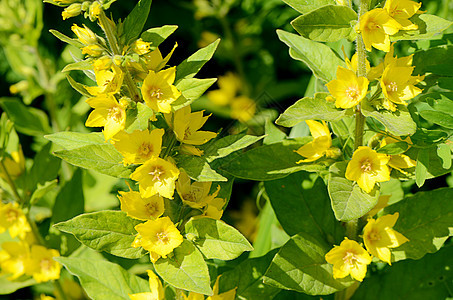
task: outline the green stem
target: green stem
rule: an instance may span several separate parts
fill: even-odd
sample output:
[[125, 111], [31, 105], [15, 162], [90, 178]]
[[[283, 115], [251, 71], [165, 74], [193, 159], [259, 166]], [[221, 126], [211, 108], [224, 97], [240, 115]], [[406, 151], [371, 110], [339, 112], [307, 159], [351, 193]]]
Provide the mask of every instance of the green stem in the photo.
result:
[[5, 175], [7, 182], [11, 188], [15, 197], [17, 202], [23, 204], [23, 202], [24, 202], [22, 198], [19, 194], [17, 190], [16, 186], [10, 175], [5, 166], [3, 160], [0, 160], [0, 168], [2, 173], [5, 174]]
[[[107, 40], [113, 54], [121, 56], [122, 54], [120, 47], [117, 40], [115, 36], [115, 31], [109, 20], [102, 9], [99, 18], [100, 25], [102, 28], [107, 38]], [[127, 68], [120, 66], [120, 67], [124, 74], [124, 79], [128, 90], [132, 100], [136, 102], [141, 102], [141, 97], [136, 85], [132, 77]]]

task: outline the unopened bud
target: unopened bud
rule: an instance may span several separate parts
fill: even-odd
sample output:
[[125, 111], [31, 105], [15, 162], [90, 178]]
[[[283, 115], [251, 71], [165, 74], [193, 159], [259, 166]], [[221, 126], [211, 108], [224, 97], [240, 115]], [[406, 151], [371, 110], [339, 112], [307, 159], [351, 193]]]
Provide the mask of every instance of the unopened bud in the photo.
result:
[[89, 14], [90, 20], [95, 21], [98, 17], [101, 12], [102, 8], [101, 4], [99, 2], [95, 1], [91, 4], [91, 5], [89, 9]]
[[71, 27], [71, 29], [77, 36], [80, 41], [81, 42], [85, 45], [89, 45], [96, 44], [97, 42], [97, 38], [95, 34], [84, 24], [83, 23], [84, 28], [79, 27], [75, 24]]
[[74, 3], [67, 7], [66, 7], [62, 13], [62, 17], [64, 21], [65, 20], [71, 17], [74, 17], [80, 14], [82, 10], [82, 5], [79, 3]]

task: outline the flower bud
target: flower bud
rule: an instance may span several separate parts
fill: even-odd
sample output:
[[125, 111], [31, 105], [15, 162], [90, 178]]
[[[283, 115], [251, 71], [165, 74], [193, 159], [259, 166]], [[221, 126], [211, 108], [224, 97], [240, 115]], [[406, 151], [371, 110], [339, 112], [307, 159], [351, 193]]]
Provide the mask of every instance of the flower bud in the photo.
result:
[[62, 17], [64, 21], [65, 20], [71, 17], [72, 17], [76, 16], [80, 14], [82, 10], [82, 5], [79, 3], [74, 3], [67, 7], [66, 7], [62, 13]]
[[89, 16], [92, 21], [96, 20], [101, 12], [102, 8], [101, 4], [99, 2], [95, 1], [90, 5], [89, 12]]
[[71, 29], [77, 36], [80, 41], [81, 42], [85, 45], [89, 45], [96, 44], [97, 42], [97, 38], [95, 34], [87, 27], [83, 23], [84, 28], [79, 27], [75, 24], [72, 25]]

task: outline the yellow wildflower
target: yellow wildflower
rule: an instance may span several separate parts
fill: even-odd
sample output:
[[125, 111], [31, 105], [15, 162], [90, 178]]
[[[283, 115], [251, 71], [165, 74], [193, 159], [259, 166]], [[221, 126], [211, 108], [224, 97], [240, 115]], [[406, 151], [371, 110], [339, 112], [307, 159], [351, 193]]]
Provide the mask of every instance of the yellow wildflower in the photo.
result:
[[254, 100], [246, 96], [239, 96], [237, 97], [232, 99], [231, 103], [230, 104], [231, 108], [231, 112], [230, 114], [233, 119], [237, 119], [241, 122], [246, 122], [253, 118], [255, 114], [256, 110], [256, 104]]
[[390, 170], [387, 164], [389, 160], [389, 156], [384, 154], [379, 153], [366, 146], [360, 146], [354, 153], [351, 160], [347, 165], [345, 177], [349, 180], [358, 182], [359, 187], [363, 189], [366, 193], [370, 193], [373, 189], [376, 182], [382, 182], [390, 180]]
[[97, 1], [93, 1], [90, 6], [89, 9], [89, 16], [91, 21], [92, 21], [96, 20], [101, 12], [102, 8], [101, 4]]
[[325, 121], [319, 122], [311, 120], [307, 120], [306, 122], [314, 139], [313, 141], [306, 144], [301, 147], [295, 152], [304, 157], [306, 157], [306, 159], [299, 160], [297, 163], [311, 162], [316, 160], [320, 158], [325, 155], [328, 156], [335, 156], [336, 152], [335, 148], [331, 148], [332, 144], [332, 141], [329, 129]]
[[367, 249], [372, 255], [377, 257], [381, 260], [391, 265], [391, 253], [389, 249], [398, 247], [408, 241], [409, 241], [406, 237], [392, 228], [395, 224], [399, 216], [398, 211], [394, 215], [384, 215], [376, 220], [369, 218], [367, 224], [364, 228], [363, 240]]
[[138, 244], [146, 250], [154, 253], [164, 258], [169, 254], [183, 242], [183, 238], [179, 231], [168, 216], [154, 220], [149, 220], [144, 223], [136, 225], [135, 228], [138, 233], [136, 240], [139, 242], [132, 245]]
[[60, 277], [60, 273], [61, 265], [57, 262], [52, 259], [59, 256], [59, 252], [54, 249], [47, 249], [46, 247], [39, 245], [32, 245], [31, 249], [31, 253], [29, 258], [26, 264], [26, 274], [32, 276], [38, 282], [46, 282], [50, 280], [55, 280]]
[[112, 57], [108, 56], [104, 56], [99, 58], [97, 58], [93, 63], [92, 62], [95, 73], [97, 71], [110, 69], [113, 63]]
[[70, 5], [63, 10], [62, 15], [63, 20], [65, 20], [71, 17], [74, 17], [78, 15], [82, 12], [82, 4], [80, 3], [74, 3]]
[[177, 167], [172, 163], [161, 158], [155, 158], [150, 160], [149, 160], [139, 167], [131, 174], [130, 178], [135, 181], [138, 181], [141, 195], [146, 198], [158, 194], [166, 198], [173, 199], [173, 195], [175, 187], [175, 183], [180, 173]]
[[162, 284], [160, 280], [154, 272], [150, 270], [147, 270], [147, 271], [149, 278], [149, 282], [150, 292], [133, 294], [129, 294], [130, 299], [133, 300], [161, 300], [165, 299], [165, 295], [164, 290]]
[[339, 79], [335, 79], [326, 84], [329, 91], [335, 99], [335, 103], [336, 107], [345, 109], [353, 107], [362, 101], [365, 97], [367, 93], [368, 87], [369, 82], [367, 78], [363, 77], [357, 77], [355, 72], [342, 67], [338, 65], [336, 76]]
[[121, 203], [121, 210], [127, 213], [127, 215], [133, 218], [141, 220], [153, 220], [158, 218], [163, 214], [165, 209], [164, 204], [163, 198], [159, 195], [155, 195], [146, 198], [142, 198], [139, 192], [131, 191], [127, 192], [119, 191], [120, 196], [118, 196]]
[[378, 202], [373, 209], [368, 212], [367, 216], [371, 218], [384, 208], [387, 206], [391, 196], [389, 195], [381, 195], [378, 200]]
[[168, 69], [157, 72], [157, 73], [152, 70], [150, 70], [144, 81], [141, 89], [144, 100], [147, 105], [156, 112], [169, 113], [171, 112], [171, 103], [181, 96], [181, 92], [174, 86], [172, 85], [175, 80], [176, 69], [177, 68], [173, 67]]
[[149, 52], [150, 52], [150, 48], [151, 44], [148, 42], [143, 41], [141, 38], [138, 38], [132, 45], [132, 51], [133, 51], [139, 55], [143, 55]]
[[202, 116], [204, 111], [194, 112], [192, 114], [190, 106], [186, 106], [174, 112], [173, 119], [173, 123], [170, 120], [170, 116], [166, 114], [166, 119], [169, 124], [173, 124], [173, 128], [175, 134], [178, 141], [185, 144], [196, 145], [202, 145], [218, 135], [216, 133], [207, 131], [198, 131], [206, 122], [210, 115], [206, 116]]
[[224, 106], [228, 104], [235, 98], [237, 93], [240, 89], [242, 84], [240, 78], [236, 75], [228, 71], [224, 76], [219, 76], [217, 83], [220, 89], [216, 90], [210, 91], [207, 94], [208, 99], [217, 105]]
[[30, 254], [30, 250], [28, 244], [22, 241], [18, 242], [5, 242], [1, 244], [0, 257], [0, 262], [1, 274], [12, 274], [8, 279], [13, 280], [19, 277], [25, 273], [26, 265], [26, 261]]
[[331, 264], [333, 264], [333, 274], [334, 278], [343, 278], [349, 275], [354, 279], [359, 281], [363, 280], [366, 274], [367, 269], [367, 265], [371, 263], [372, 257], [368, 254], [366, 250], [361, 247], [356, 241], [345, 238], [346, 239], [341, 242], [340, 246], [336, 246], [328, 252], [325, 256], [326, 261]]
[[211, 188], [212, 182], [193, 182], [192, 184], [190, 179], [186, 172], [182, 171], [180, 175], [176, 184], [176, 189], [183, 203], [193, 208], [197, 209], [201, 209], [205, 207], [210, 201], [216, 197], [219, 191], [220, 187], [212, 195], [208, 195]]
[[403, 30], [417, 30], [418, 26], [410, 21], [408, 19], [414, 15], [421, 7], [421, 3], [417, 3], [413, 1], [407, 0], [386, 0], [384, 8], [388, 13], [389, 15], [401, 25]]
[[[416, 166], [416, 161], [412, 159], [406, 155], [402, 154], [397, 154], [399, 155], [391, 155], [388, 164], [389, 167], [399, 170], [404, 169], [411, 168]], [[384, 138], [381, 142], [381, 147], [384, 147], [386, 145], [393, 143], [399, 142], [402, 140], [400, 140], [389, 136]], [[408, 144], [412, 144], [410, 137], [408, 137], [401, 141], [404, 141], [408, 143]]]
[[156, 48], [154, 51], [147, 53], [149, 54], [144, 55], [145, 63], [146, 61], [146, 66], [148, 70], [153, 70], [154, 72], [158, 72], [165, 67], [175, 50], [178, 45], [176, 42], [172, 50], [167, 54], [165, 58], [163, 58], [163, 57], [159, 49], [160, 48]]
[[207, 217], [215, 219], [220, 220], [223, 214], [223, 207], [224, 207], [226, 203], [226, 199], [220, 198], [216, 198], [219, 191], [219, 187], [214, 194], [210, 197], [209, 197], [207, 201], [207, 207], [206, 205], [205, 210], [202, 215]]
[[82, 28], [75, 24], [73, 24], [71, 28], [71, 30], [75, 33], [78, 38], [80, 42], [86, 45], [96, 44], [97, 42], [97, 38], [93, 31], [92, 31], [84, 24], [83, 23], [84, 28]]
[[5, 204], [0, 201], [0, 233], [4, 232], [4, 231], [8, 230], [11, 237], [14, 238], [18, 236], [21, 239], [25, 239], [27, 233], [31, 232], [31, 228], [24, 214], [17, 203], [9, 203]]
[[91, 44], [93, 45], [89, 45], [82, 48], [82, 54], [88, 54], [89, 56], [96, 57], [100, 56], [104, 52], [104, 48], [97, 44]]
[[[21, 175], [25, 170], [25, 158], [21, 147], [19, 145], [19, 149], [20, 150], [11, 152], [10, 156], [5, 156], [2, 161], [7, 172], [9, 176], [13, 179], [15, 179]], [[4, 174], [1, 170], [0, 172], [0, 177], [5, 179], [6, 181], [7, 177], [7, 174]]]
[[112, 64], [111, 69], [112, 71], [105, 69], [95, 70], [96, 81], [97, 85], [92, 87], [87, 86], [86, 89], [90, 94], [94, 96], [110, 93], [114, 94], [119, 92], [123, 82], [124, 74], [118, 66]]
[[413, 54], [409, 56], [400, 58], [396, 57], [394, 57], [394, 44], [396, 43], [392, 43], [389, 52], [385, 54], [384, 61], [379, 64], [378, 66], [371, 68], [370, 72], [368, 74], [368, 79], [371, 80], [377, 79], [377, 78], [381, 77], [384, 70], [387, 66], [393, 63], [398, 67], [411, 67], [412, 65], [413, 58]]
[[143, 164], [149, 159], [158, 157], [161, 151], [162, 139], [164, 133], [164, 129], [155, 129], [150, 132], [147, 129], [142, 131], [136, 130], [130, 134], [124, 131], [120, 131], [114, 138], [114, 146], [123, 156], [123, 165], [136, 164]]
[[390, 50], [390, 40], [389, 35], [394, 35], [400, 30], [402, 26], [398, 22], [391, 18], [387, 11], [381, 8], [377, 8], [367, 12], [360, 17], [359, 24], [359, 30], [362, 36], [363, 40], [366, 50], [371, 51], [371, 47], [387, 52]]
[[126, 120], [126, 114], [125, 109], [116, 99], [111, 93], [107, 95], [103, 94], [96, 97], [90, 98], [86, 100], [86, 103], [90, 105], [94, 110], [90, 114], [85, 124], [88, 127], [104, 127], [103, 133], [106, 141], [108, 140], [120, 131], [124, 129]]

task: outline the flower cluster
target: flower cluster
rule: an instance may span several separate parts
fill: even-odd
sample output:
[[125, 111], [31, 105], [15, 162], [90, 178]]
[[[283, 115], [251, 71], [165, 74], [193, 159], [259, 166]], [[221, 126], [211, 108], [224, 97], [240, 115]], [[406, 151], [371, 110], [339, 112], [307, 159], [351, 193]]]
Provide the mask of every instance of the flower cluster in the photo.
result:
[[65, 7], [62, 13], [63, 20], [80, 15], [83, 11], [85, 17], [89, 17], [92, 21], [96, 20], [100, 13], [103, 8], [101, 7], [108, 7], [112, 1], [100, 0], [89, 1], [71, 0], [54, 0], [53, 3], [60, 6]]
[[334, 246], [325, 256], [326, 261], [333, 265], [333, 274], [334, 278], [343, 278], [349, 275], [356, 280], [362, 281], [366, 275], [367, 265], [371, 263], [373, 256], [391, 265], [391, 253], [390, 249], [398, 247], [409, 240], [400, 233], [394, 230], [393, 228], [400, 214], [396, 213], [392, 215], [385, 215], [376, 219], [370, 218], [365, 226], [363, 230], [363, 239], [366, 250], [357, 242], [346, 238], [339, 246]]
[[58, 279], [60, 276], [61, 265], [52, 259], [59, 256], [59, 251], [47, 248], [38, 244], [35, 239], [30, 226], [25, 215], [17, 203], [6, 203], [0, 202], [0, 233], [7, 231], [12, 238], [19, 238], [19, 241], [9, 241], [1, 243], [0, 258], [0, 274], [7, 274], [9, 280], [14, 280], [23, 275], [32, 276], [38, 282], [44, 282]]

